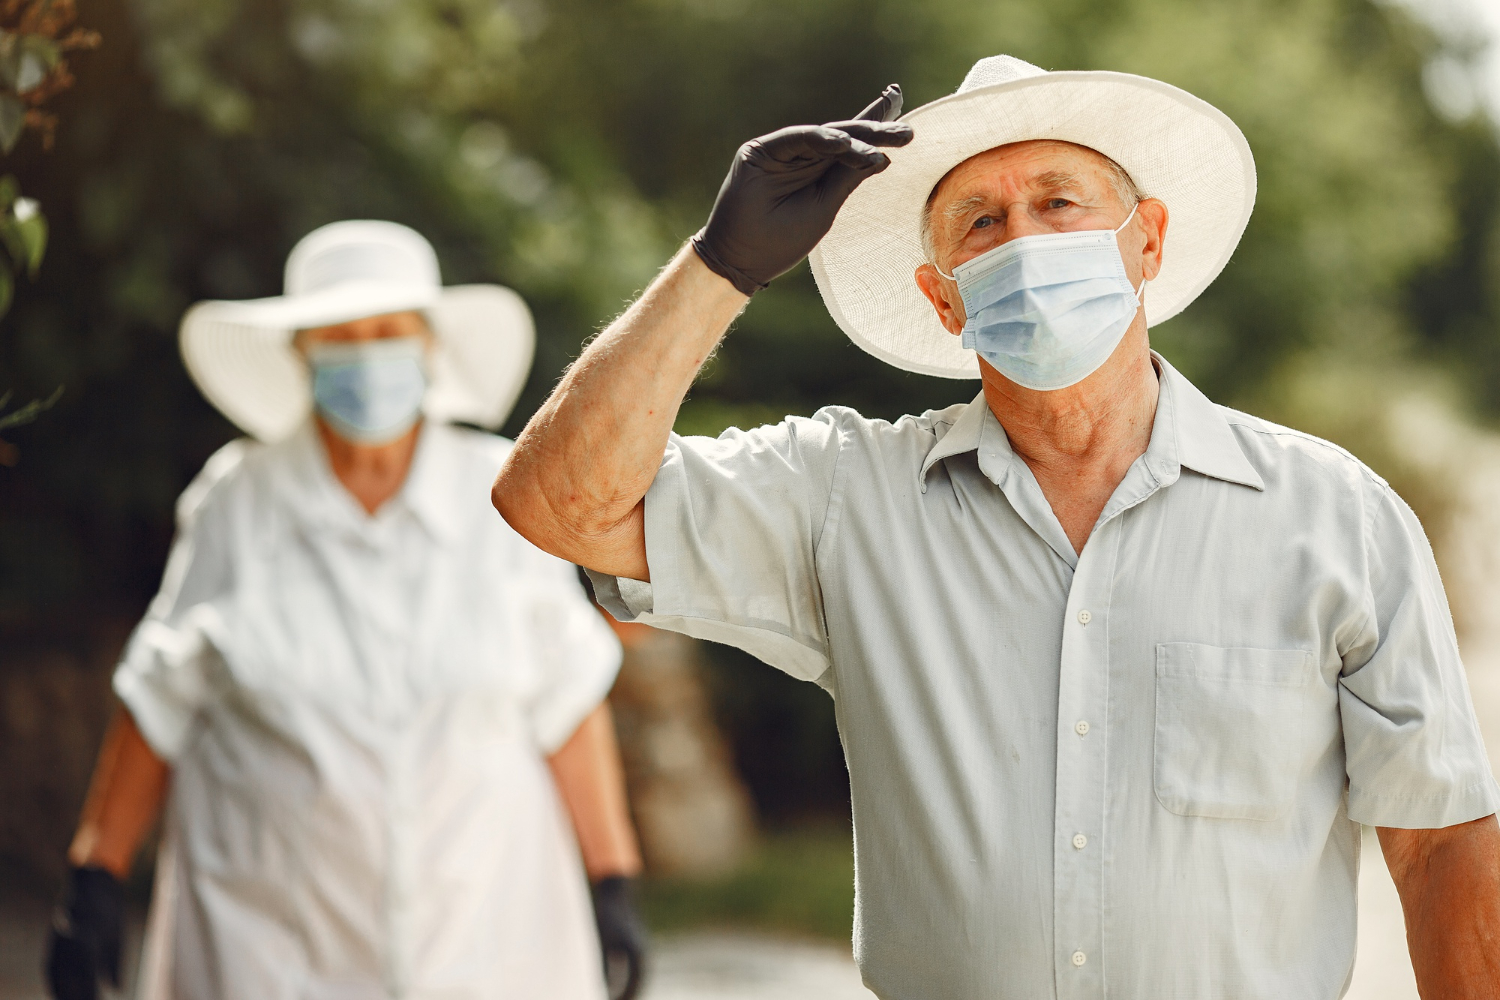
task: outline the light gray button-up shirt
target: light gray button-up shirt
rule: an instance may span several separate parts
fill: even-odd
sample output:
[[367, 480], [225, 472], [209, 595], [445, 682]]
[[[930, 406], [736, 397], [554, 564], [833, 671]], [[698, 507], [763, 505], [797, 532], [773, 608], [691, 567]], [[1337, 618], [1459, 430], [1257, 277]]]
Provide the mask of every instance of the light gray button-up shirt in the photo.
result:
[[600, 597], [615, 615], [734, 645], [832, 692], [852, 783], [857, 872], [855, 950], [867, 983], [883, 998], [1082, 998], [1327, 1000], [1345, 989], [1354, 957], [1359, 825], [1436, 828], [1493, 814], [1500, 799], [1478, 731], [1443, 589], [1421, 524], [1387, 484], [1347, 453], [1321, 440], [1216, 406], [1159, 357], [1162, 389], [1148, 450], [1131, 466], [1078, 555], [984, 399], [888, 424], [840, 408], [715, 440], [673, 437], [645, 504], [650, 583], [595, 576]]

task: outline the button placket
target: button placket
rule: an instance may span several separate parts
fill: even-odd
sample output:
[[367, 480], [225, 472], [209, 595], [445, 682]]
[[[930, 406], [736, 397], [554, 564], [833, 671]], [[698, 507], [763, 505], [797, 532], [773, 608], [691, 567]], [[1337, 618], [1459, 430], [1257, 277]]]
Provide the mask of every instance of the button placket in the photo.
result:
[[1103, 729], [1107, 709], [1109, 656], [1106, 620], [1118, 546], [1118, 521], [1101, 524], [1079, 558], [1070, 589], [1060, 660], [1054, 831], [1054, 940], [1058, 997], [1073, 1000], [1103, 1000], [1103, 965], [1097, 958], [1103, 942], [1103, 853], [1094, 840], [1103, 830], [1107, 755]]

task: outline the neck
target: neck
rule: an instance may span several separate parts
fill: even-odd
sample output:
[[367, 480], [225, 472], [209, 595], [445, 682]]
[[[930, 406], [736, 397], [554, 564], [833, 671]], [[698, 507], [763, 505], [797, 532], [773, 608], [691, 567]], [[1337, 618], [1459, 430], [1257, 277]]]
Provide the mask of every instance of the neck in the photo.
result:
[[360, 504], [367, 513], [372, 515], [401, 489], [409, 472], [421, 426], [420, 422], [400, 437], [392, 441], [375, 445], [353, 442], [339, 436], [318, 416], [315, 421], [318, 434], [335, 477]]
[[1003, 427], [1013, 450], [1028, 464], [1077, 552], [1081, 550], [1100, 512], [1136, 458], [1145, 452], [1152, 432], [1160, 385], [1150, 356], [1144, 321], [1139, 318], [1104, 365], [1077, 385], [1057, 391], [1028, 390], [1007, 379], [986, 363], [981, 365], [986, 402]]

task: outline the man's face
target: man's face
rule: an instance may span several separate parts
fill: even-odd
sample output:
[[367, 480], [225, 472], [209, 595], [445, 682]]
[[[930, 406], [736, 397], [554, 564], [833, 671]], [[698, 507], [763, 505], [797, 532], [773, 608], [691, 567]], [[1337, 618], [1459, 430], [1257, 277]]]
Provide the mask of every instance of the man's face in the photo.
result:
[[302, 330], [297, 333], [294, 343], [298, 350], [304, 354], [312, 344], [319, 343], [340, 342], [345, 343], [414, 336], [419, 337], [430, 344], [432, 334], [425, 317], [417, 311], [404, 311], [363, 318], [329, 326]]
[[[929, 205], [933, 261], [918, 267], [915, 278], [950, 332], [960, 334], [966, 317], [956, 283], [938, 272], [952, 273], [954, 267], [1017, 238], [1030, 235], [1086, 230], [1117, 229], [1135, 207], [1127, 186], [1108, 159], [1092, 149], [1060, 141], [1028, 141], [997, 147], [964, 160], [939, 182]], [[1118, 234], [1127, 273], [1134, 286], [1153, 277], [1159, 270], [1167, 217], [1165, 206], [1155, 199], [1144, 199], [1129, 225]]]

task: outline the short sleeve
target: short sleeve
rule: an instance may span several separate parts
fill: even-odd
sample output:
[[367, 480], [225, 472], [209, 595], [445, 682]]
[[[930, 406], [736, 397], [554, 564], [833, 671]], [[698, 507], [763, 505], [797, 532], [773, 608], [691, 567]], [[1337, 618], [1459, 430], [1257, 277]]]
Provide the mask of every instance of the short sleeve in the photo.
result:
[[249, 442], [231, 443], [214, 455], [180, 498], [177, 507], [177, 530], [159, 591], [128, 642], [113, 678], [113, 687], [153, 751], [164, 760], [173, 762], [183, 749], [196, 716], [211, 695], [213, 667], [218, 655], [212, 637], [219, 627], [217, 601], [231, 591], [233, 579], [228, 517], [221, 484], [239, 463]]
[[620, 621], [637, 621], [700, 638], [735, 646], [800, 679], [817, 680], [829, 667], [829, 652], [815, 557], [833, 494], [840, 444], [837, 410], [828, 409], [811, 418], [790, 418], [779, 424], [746, 431], [731, 429], [716, 439], [672, 436], [645, 503], [645, 533], [651, 583], [591, 574], [600, 602]]
[[1349, 817], [1367, 825], [1414, 829], [1440, 828], [1488, 816], [1500, 809], [1500, 796], [1480, 734], [1444, 590], [1430, 545], [1415, 514], [1385, 484], [1370, 482], [1366, 496], [1366, 627], [1346, 654], [1339, 692], [1349, 784]]
[[527, 712], [533, 734], [544, 754], [555, 752], [572, 736], [580, 723], [605, 699], [617, 676], [623, 653], [614, 632], [587, 596], [574, 566], [532, 548], [522, 591], [526, 596], [523, 620], [530, 633], [530, 644], [538, 659], [535, 686], [527, 702]]

